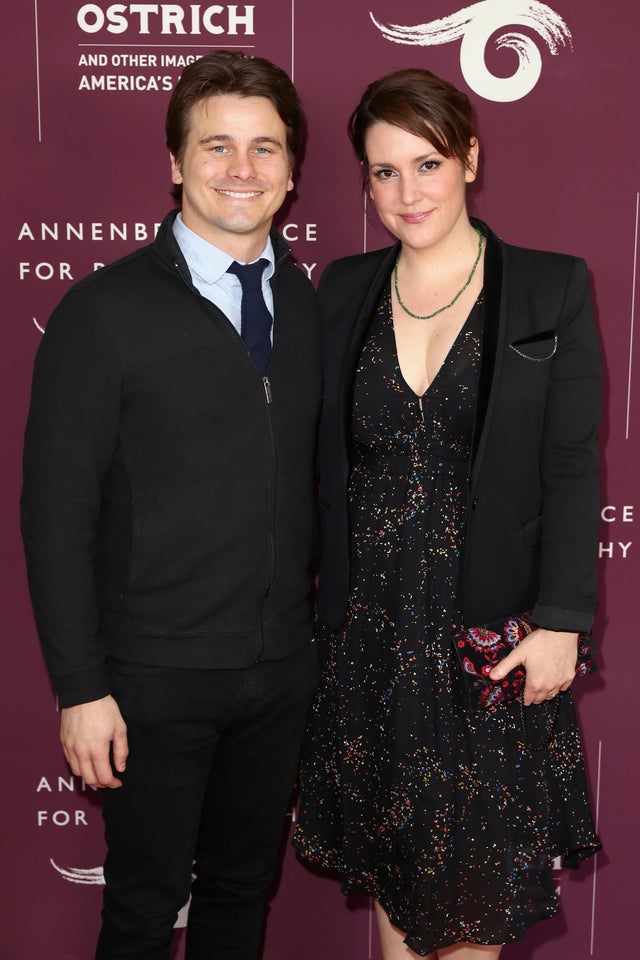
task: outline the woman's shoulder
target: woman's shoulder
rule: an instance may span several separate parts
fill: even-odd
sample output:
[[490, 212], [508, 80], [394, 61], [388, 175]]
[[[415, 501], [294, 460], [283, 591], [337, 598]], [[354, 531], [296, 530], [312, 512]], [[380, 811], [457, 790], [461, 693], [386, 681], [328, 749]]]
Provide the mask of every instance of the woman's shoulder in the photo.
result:
[[477, 221], [484, 229], [490, 241], [494, 242], [502, 254], [503, 261], [507, 263], [510, 269], [519, 270], [526, 274], [531, 273], [535, 274], [546, 273], [553, 276], [560, 275], [566, 275], [575, 271], [579, 274], [586, 273], [586, 264], [583, 258], [577, 255], [544, 249], [535, 248], [509, 242], [493, 232], [486, 225]]
[[524, 247], [507, 245], [507, 256], [509, 283], [515, 297], [532, 304], [550, 305], [556, 303], [572, 304], [577, 308], [578, 304], [584, 301], [589, 289], [589, 278], [587, 265], [584, 259], [570, 254]]
[[367, 285], [387, 263], [389, 272], [395, 258], [397, 247], [396, 245], [374, 251], [352, 255], [331, 261], [324, 270], [320, 282], [320, 288], [326, 291], [341, 287], [345, 285], [349, 287]]
[[530, 266], [536, 269], [546, 269], [566, 273], [586, 265], [583, 258], [572, 254], [509, 244], [505, 244], [510, 262], [525, 267]]

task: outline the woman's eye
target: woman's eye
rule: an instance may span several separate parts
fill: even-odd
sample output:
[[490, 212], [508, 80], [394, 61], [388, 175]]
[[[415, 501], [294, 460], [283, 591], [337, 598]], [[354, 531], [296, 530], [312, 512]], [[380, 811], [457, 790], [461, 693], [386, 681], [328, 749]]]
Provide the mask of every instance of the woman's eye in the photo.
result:
[[385, 180], [389, 179], [394, 176], [394, 171], [390, 169], [386, 168], [381, 168], [373, 172], [374, 178], [381, 180]]
[[420, 169], [429, 172], [433, 172], [438, 169], [441, 164], [441, 161], [435, 160], [427, 160], [422, 164]]

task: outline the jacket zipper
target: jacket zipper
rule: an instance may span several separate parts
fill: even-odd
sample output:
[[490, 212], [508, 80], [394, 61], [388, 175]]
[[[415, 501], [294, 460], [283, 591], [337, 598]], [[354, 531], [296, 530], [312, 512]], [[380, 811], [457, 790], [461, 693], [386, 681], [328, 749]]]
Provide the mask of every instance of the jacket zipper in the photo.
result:
[[[275, 577], [276, 557], [275, 525], [276, 503], [276, 483], [277, 473], [276, 450], [271, 410], [273, 400], [272, 385], [269, 377], [265, 375], [262, 380], [267, 407], [269, 438], [271, 447], [273, 472], [270, 489], [269, 545], [270, 549], [269, 566], [270, 568], [265, 592], [263, 598], [261, 612], [260, 639], [260, 649], [256, 661], [260, 660], [264, 652], [265, 635], [264, 622], [264, 606], [267, 598], [272, 589]], [[279, 266], [291, 252], [289, 248], [281, 257], [276, 260], [274, 274], [271, 282], [275, 279]], [[274, 297], [274, 316], [275, 314], [275, 295]]]
[[[267, 586], [262, 601], [260, 631], [260, 648], [255, 662], [260, 661], [264, 650], [264, 603], [272, 588], [275, 577], [276, 556], [275, 539], [276, 470], [276, 449], [270, 408], [273, 401], [272, 387], [269, 377], [264, 375], [262, 381], [267, 408], [269, 438], [272, 456], [273, 473], [270, 488], [269, 543], [270, 554], [269, 558]], [[175, 261], [174, 266], [178, 274], [186, 285], [194, 290], [196, 294], [206, 300], [188, 280], [183, 274], [179, 262]], [[279, 266], [291, 252], [289, 247], [276, 262], [274, 278]], [[240, 334], [236, 332], [239, 338], [244, 345]], [[209, 301], [215, 309], [220, 309]]]
[[273, 400], [272, 387], [269, 377], [265, 376], [262, 379], [267, 407], [268, 428], [271, 451], [271, 460], [273, 471], [270, 487], [269, 522], [269, 565], [266, 589], [263, 596], [261, 611], [260, 638], [260, 648], [256, 661], [260, 660], [264, 652], [265, 635], [264, 622], [264, 604], [272, 588], [275, 577], [276, 557], [275, 528], [276, 498], [276, 478], [277, 472], [276, 449], [271, 412], [270, 408]]

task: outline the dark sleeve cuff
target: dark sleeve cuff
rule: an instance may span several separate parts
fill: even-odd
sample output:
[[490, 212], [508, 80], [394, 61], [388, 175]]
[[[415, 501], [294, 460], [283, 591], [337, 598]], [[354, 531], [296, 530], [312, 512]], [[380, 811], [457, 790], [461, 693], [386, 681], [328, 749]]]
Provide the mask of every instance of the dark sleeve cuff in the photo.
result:
[[555, 631], [561, 631], [581, 633], [590, 633], [596, 612], [576, 610], [537, 603], [531, 614], [531, 620], [538, 627]]
[[52, 681], [57, 693], [60, 708], [66, 708], [101, 699], [110, 694], [111, 690], [105, 668], [101, 666], [72, 675], [58, 676], [52, 676]]

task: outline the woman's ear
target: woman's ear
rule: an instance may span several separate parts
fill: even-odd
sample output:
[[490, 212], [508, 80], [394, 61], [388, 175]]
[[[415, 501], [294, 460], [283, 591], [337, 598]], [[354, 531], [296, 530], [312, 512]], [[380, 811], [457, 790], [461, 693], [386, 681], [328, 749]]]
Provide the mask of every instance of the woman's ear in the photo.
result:
[[465, 166], [465, 182], [470, 183], [476, 179], [478, 166], [479, 148], [478, 140], [475, 137], [470, 140], [470, 147], [467, 156], [467, 162]]

